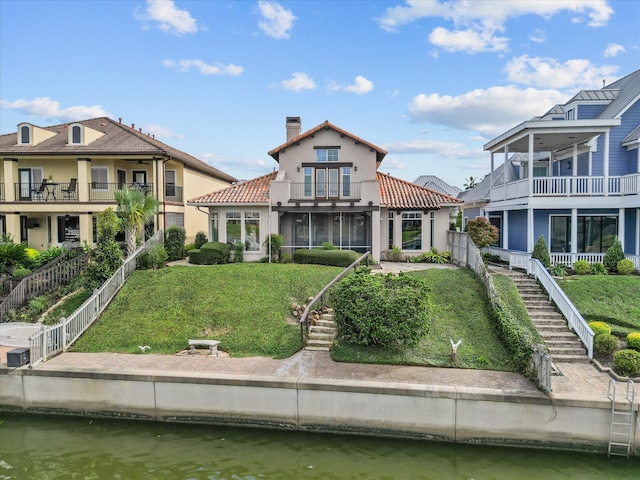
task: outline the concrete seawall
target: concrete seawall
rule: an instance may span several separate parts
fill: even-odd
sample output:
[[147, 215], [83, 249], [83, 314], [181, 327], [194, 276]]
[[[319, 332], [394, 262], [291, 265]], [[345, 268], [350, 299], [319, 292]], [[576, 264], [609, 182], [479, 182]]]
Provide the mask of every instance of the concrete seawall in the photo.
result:
[[[607, 453], [612, 405], [605, 399], [552, 398], [541, 394], [511, 394], [496, 389], [290, 376], [270, 376], [182, 372], [178, 374], [169, 372], [114, 373], [88, 369], [11, 369], [1, 366], [0, 371], [0, 410], [29, 413], [96, 416], [170, 422], [216, 424], [427, 439], [441, 441], [480, 444], [524, 446]], [[640, 432], [636, 429], [635, 446], [640, 445]], [[635, 455], [640, 454], [636, 446]]]

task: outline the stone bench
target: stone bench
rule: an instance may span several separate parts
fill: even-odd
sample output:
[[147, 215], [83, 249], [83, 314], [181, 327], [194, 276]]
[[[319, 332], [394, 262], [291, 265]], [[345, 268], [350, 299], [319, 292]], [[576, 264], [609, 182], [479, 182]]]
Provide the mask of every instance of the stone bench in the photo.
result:
[[191, 338], [188, 342], [190, 350], [189, 354], [196, 354], [196, 347], [209, 348], [210, 352], [209, 355], [213, 356], [217, 356], [218, 354], [217, 348], [221, 341], [213, 340], [199, 339], [195, 340]]

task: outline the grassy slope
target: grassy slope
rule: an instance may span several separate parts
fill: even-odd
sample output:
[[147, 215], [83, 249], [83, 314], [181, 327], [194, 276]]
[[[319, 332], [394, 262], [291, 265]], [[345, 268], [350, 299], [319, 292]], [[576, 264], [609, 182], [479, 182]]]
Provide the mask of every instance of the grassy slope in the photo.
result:
[[496, 337], [488, 310], [485, 289], [480, 280], [469, 269], [430, 269], [411, 273], [425, 279], [431, 287], [433, 311], [429, 334], [423, 340], [418, 347], [400, 352], [391, 352], [378, 348], [362, 347], [338, 344], [332, 349], [332, 359], [340, 361], [371, 363], [446, 366], [452, 366], [449, 336], [456, 342], [462, 337], [463, 341], [458, 350], [457, 367], [503, 370], [509, 371], [513, 370], [509, 354], [504, 346]]
[[640, 331], [640, 276], [612, 276], [580, 276], [573, 280], [564, 280], [558, 282], [562, 289], [587, 321], [603, 321], [611, 325], [617, 333], [623, 334], [630, 331]]
[[280, 265], [247, 263], [216, 266], [184, 267], [172, 267], [154, 271], [135, 271], [97, 323], [81, 337], [71, 350], [86, 352], [139, 352], [138, 345], [150, 345], [152, 353], [173, 353], [185, 349], [189, 338], [202, 338], [206, 328], [211, 332], [209, 337], [221, 341], [220, 349], [227, 351], [233, 356], [264, 356], [282, 358], [292, 355], [299, 347], [299, 327], [287, 323], [293, 301], [303, 302], [308, 296], [313, 296], [342, 270], [338, 268], [306, 265]]

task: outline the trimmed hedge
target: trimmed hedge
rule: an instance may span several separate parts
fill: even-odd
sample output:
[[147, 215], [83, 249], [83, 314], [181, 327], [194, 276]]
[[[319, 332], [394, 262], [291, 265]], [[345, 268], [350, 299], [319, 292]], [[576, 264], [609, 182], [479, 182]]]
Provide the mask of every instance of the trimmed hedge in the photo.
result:
[[189, 258], [189, 263], [202, 265], [225, 264], [229, 262], [230, 254], [230, 247], [228, 244], [219, 242], [207, 242], [199, 249], [193, 249], [188, 252]]
[[512, 279], [505, 275], [492, 275], [491, 278], [497, 297], [494, 302], [495, 330], [513, 357], [514, 364], [518, 370], [525, 372], [528, 367], [534, 347], [544, 343], [532, 322], [525, 306]]
[[593, 321], [588, 323], [588, 325], [593, 331], [595, 336], [604, 335], [610, 335], [611, 333], [611, 328], [607, 323], [600, 321]]
[[336, 250], [314, 249], [300, 249], [294, 251], [294, 262], [300, 264], [316, 264], [343, 267], [347, 267], [350, 265], [360, 257], [360, 253], [350, 250]]
[[609, 355], [616, 351], [618, 347], [618, 339], [615, 335], [607, 334], [601, 334], [595, 336], [594, 341], [594, 348], [596, 352], [606, 355]]
[[623, 349], [625, 350], [620, 350], [614, 353], [614, 362], [617, 370], [621, 375], [628, 376], [635, 375], [640, 373], [640, 352], [629, 349]]
[[640, 332], [630, 332], [626, 337], [627, 346], [631, 349], [633, 349], [637, 351], [640, 351]]

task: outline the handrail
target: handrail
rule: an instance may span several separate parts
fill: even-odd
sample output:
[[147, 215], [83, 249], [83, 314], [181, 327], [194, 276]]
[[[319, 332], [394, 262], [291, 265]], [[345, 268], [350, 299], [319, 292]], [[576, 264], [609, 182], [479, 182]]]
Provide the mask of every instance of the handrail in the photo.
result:
[[301, 335], [301, 343], [304, 344], [304, 328], [309, 329], [308, 317], [312, 307], [314, 305], [321, 299], [328, 290], [345, 276], [347, 275], [352, 268], [354, 269], [364, 260], [370, 256], [370, 252], [367, 252], [356, 260], [337, 276], [318, 293], [308, 304], [299, 320]]

